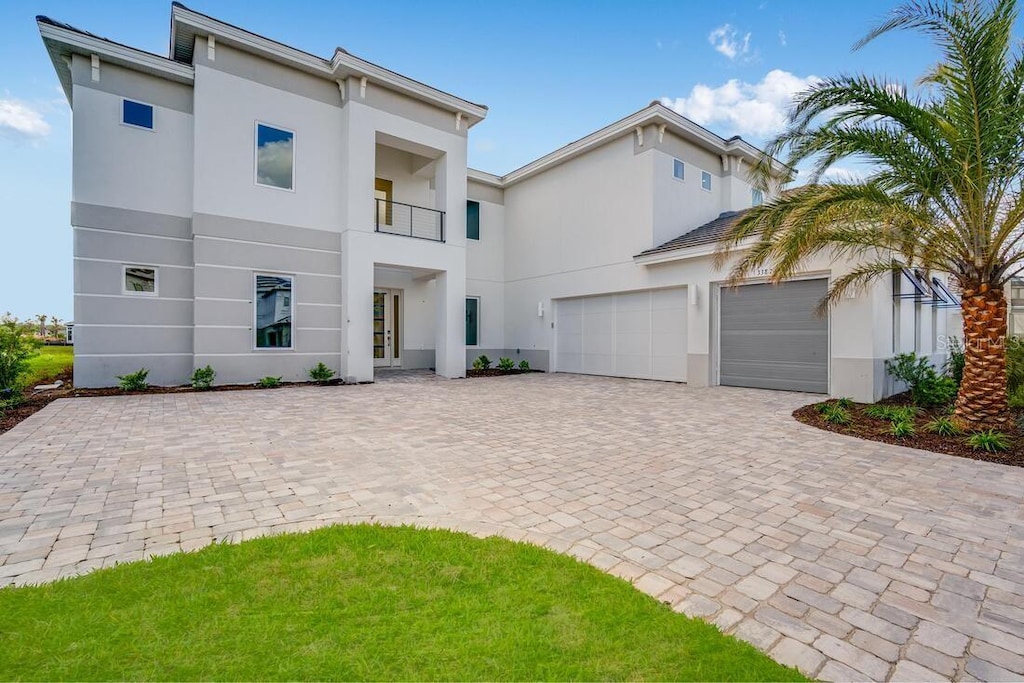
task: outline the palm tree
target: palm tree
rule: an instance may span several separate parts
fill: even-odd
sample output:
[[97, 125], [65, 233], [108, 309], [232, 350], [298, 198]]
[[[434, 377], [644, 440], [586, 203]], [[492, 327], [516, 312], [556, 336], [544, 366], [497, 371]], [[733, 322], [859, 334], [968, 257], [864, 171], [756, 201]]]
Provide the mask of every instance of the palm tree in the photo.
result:
[[46, 336], [46, 323], [48, 319], [48, 316], [41, 314], [36, 316], [36, 318], [39, 322], [38, 332], [39, 336], [45, 338]]
[[[757, 185], [766, 190], [773, 185], [771, 158], [784, 156], [789, 167], [805, 162], [811, 166], [809, 184], [786, 191], [743, 215], [731, 229], [716, 257], [720, 267], [737, 251], [744, 248], [729, 277], [735, 283], [761, 268], [770, 267], [775, 283], [795, 274], [804, 260], [819, 253], [854, 261], [854, 270], [834, 280], [823, 307], [904, 266], [948, 273], [960, 285], [966, 364], [955, 406], [955, 419], [971, 429], [1003, 427], [1008, 421], [1005, 358], [1006, 316], [1005, 283], [1024, 266], [1024, 205], [1020, 203], [1024, 173], [1024, 62], [1011, 32], [1018, 13], [1016, 0], [958, 0], [931, 2], [924, 0], [900, 6], [853, 49], [895, 30], [915, 30], [931, 39], [941, 55], [938, 64], [921, 78], [919, 91], [914, 95], [902, 84], [863, 75], [844, 75], [822, 80], [796, 96], [787, 130], [770, 142], [754, 171]], [[830, 181], [825, 171], [843, 160], [868, 163], [869, 172], [862, 179]]]

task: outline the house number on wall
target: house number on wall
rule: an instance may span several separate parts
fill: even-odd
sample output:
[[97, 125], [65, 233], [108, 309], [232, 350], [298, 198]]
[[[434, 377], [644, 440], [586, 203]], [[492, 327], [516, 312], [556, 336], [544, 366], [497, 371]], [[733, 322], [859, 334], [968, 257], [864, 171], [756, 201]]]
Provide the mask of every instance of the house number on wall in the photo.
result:
[[772, 269], [768, 268], [762, 268], [755, 270], [753, 274], [758, 277], [764, 277], [772, 275]]

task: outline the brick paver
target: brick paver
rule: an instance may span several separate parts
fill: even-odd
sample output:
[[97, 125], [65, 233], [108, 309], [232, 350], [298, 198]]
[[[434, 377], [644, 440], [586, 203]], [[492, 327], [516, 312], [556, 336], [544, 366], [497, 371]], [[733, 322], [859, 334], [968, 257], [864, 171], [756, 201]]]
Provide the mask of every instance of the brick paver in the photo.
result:
[[480, 535], [499, 534], [571, 554], [635, 585], [689, 615], [699, 617], [820, 679], [1024, 678], [1024, 470], [842, 437], [798, 424], [789, 413], [813, 397], [799, 394], [564, 375], [532, 375], [451, 382], [404, 373], [371, 385], [60, 400], [0, 437], [0, 585], [43, 582], [130, 560], [336, 522], [374, 521], [449, 527]]

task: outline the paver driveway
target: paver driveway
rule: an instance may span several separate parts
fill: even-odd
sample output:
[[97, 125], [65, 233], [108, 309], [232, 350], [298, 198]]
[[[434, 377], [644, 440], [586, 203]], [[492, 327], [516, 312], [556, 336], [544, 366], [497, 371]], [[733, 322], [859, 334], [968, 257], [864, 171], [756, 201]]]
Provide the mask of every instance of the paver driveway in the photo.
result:
[[277, 530], [306, 529], [333, 521], [379, 520], [444, 526], [542, 543], [634, 581], [639, 588], [758, 646], [776, 658], [824, 680], [938, 678], [1010, 679], [1024, 675], [1024, 470], [844, 438], [801, 425], [789, 416], [807, 395], [565, 375], [537, 375], [458, 381], [399, 378], [365, 386], [59, 400], [0, 438], [0, 584], [39, 582], [146, 555], [198, 548], [218, 538], [242, 539]]

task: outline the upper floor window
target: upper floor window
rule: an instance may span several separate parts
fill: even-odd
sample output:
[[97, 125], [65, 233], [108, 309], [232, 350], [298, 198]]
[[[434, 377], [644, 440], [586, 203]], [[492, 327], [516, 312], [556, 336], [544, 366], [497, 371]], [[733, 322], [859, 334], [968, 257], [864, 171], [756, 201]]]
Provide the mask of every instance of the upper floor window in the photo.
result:
[[256, 184], [289, 190], [294, 190], [294, 132], [263, 124], [257, 122], [255, 151], [256, 157]]
[[467, 215], [466, 219], [467, 239], [480, 240], [480, 205], [478, 201], [467, 200]]
[[673, 159], [673, 177], [679, 180], [684, 180], [685, 172], [685, 167], [684, 162], [678, 159]]
[[711, 191], [712, 187], [712, 174], [706, 171], [702, 171], [701, 180], [701, 185], [703, 189], [707, 191]]
[[751, 188], [751, 205], [756, 207], [763, 203], [763, 194], [762, 190], [755, 188]]
[[132, 126], [153, 130], [154, 126], [154, 107], [150, 105], [130, 100], [124, 99], [122, 102], [122, 123]]

